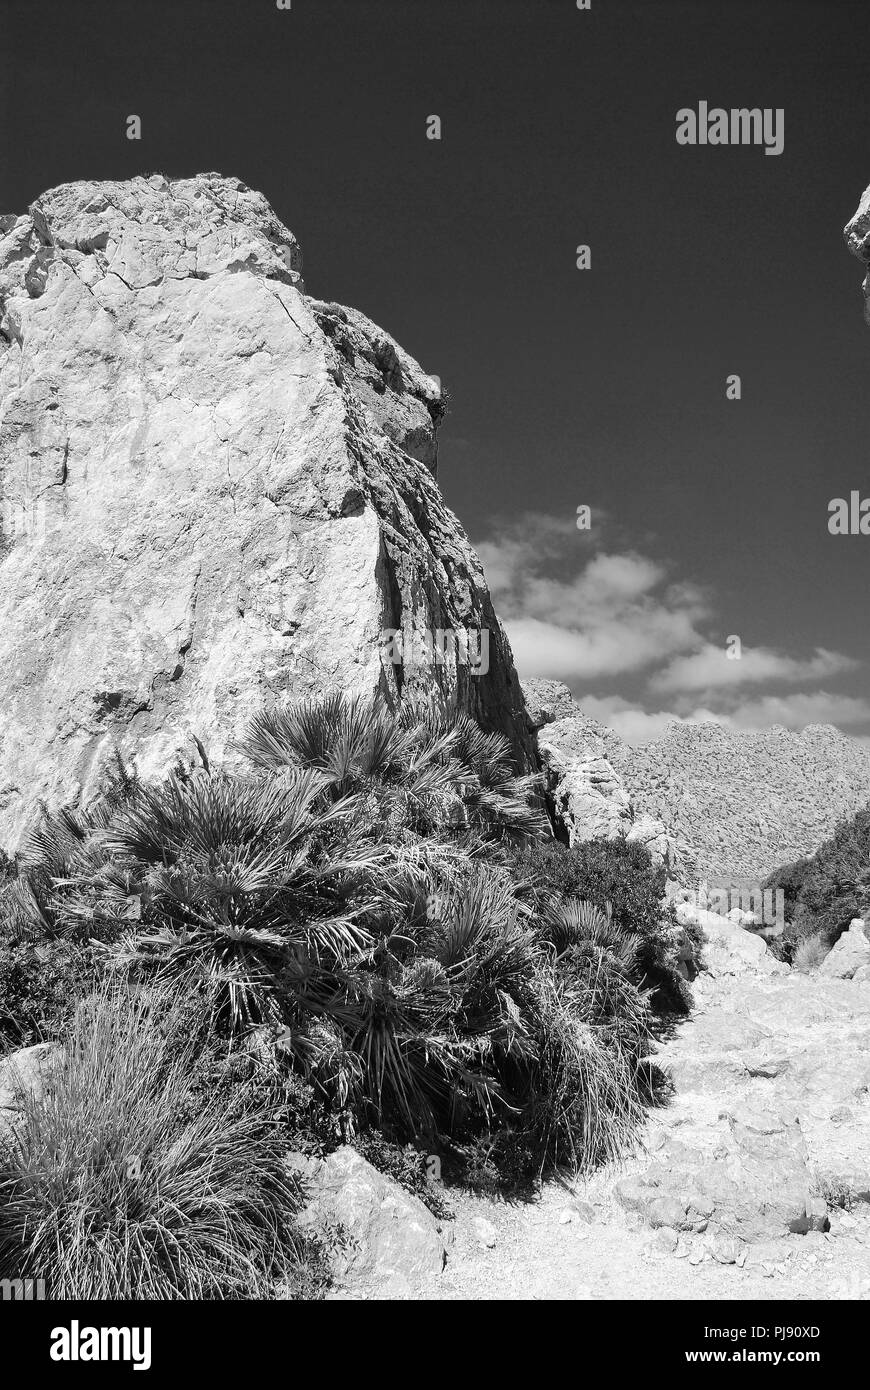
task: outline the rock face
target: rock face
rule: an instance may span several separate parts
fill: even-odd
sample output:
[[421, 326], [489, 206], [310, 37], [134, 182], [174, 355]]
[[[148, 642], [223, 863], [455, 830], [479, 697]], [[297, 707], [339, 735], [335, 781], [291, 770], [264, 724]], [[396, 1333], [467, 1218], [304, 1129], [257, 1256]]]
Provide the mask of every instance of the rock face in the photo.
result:
[[655, 864], [666, 863], [672, 877], [683, 879], [689, 875], [691, 862], [685, 850], [667, 832], [663, 822], [648, 814], [639, 814], [609, 756], [612, 748], [618, 748], [622, 741], [610, 730], [584, 715], [566, 687], [557, 681], [523, 681], [522, 686], [530, 726], [537, 731], [537, 745], [555, 815], [566, 830], [570, 845], [598, 839], [613, 840], [621, 837], [645, 845]]
[[411, 1280], [442, 1272], [446, 1257], [446, 1246], [441, 1227], [423, 1203], [374, 1168], [350, 1146], [343, 1146], [324, 1160], [309, 1160], [300, 1155], [290, 1155], [290, 1164], [303, 1178], [309, 1195], [299, 1221], [301, 1228], [323, 1233], [340, 1232], [340, 1241], [328, 1240], [329, 1247], [334, 1250], [334, 1272], [338, 1280], [365, 1288], [370, 1287], [386, 1295], [405, 1292]]
[[[862, 195], [858, 209], [843, 231], [849, 250], [868, 267], [870, 267], [870, 186]], [[870, 269], [862, 285], [865, 302], [865, 320], [870, 325]]]
[[[444, 409], [439, 385], [363, 314], [305, 295], [298, 244], [262, 196], [235, 179], [208, 174], [173, 182], [157, 175], [121, 183], [76, 183], [50, 190], [25, 215], [0, 217], [0, 702], [0, 843], [16, 844], [41, 797], [54, 804], [88, 798], [116, 747], [148, 776], [195, 752], [191, 733], [220, 761], [255, 710], [268, 702], [331, 688], [383, 692], [390, 702], [414, 684], [508, 735], [524, 768], [534, 759], [509, 646], [494, 614], [479, 561], [438, 491], [436, 429]], [[413, 661], [395, 662], [381, 635], [392, 628], [416, 633], [488, 631], [488, 671], [474, 674], [459, 642], [447, 641], [444, 661], [421, 641]]]

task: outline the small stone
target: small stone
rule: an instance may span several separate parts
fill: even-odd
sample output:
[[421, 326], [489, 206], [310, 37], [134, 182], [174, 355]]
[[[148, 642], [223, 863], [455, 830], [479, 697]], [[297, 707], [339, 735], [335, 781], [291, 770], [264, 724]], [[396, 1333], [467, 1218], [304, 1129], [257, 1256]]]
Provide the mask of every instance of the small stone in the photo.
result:
[[566, 1225], [571, 1223], [574, 1218], [574, 1213], [569, 1208], [565, 1208], [560, 1212], [558, 1220], [560, 1225]]
[[475, 1235], [478, 1242], [483, 1248], [490, 1249], [496, 1246], [498, 1239], [498, 1232], [493, 1223], [482, 1217], [475, 1217], [472, 1223]]
[[830, 1118], [832, 1122], [838, 1124], [850, 1122], [853, 1118], [853, 1113], [847, 1106], [840, 1106], [831, 1112]]
[[672, 1228], [666, 1227], [661, 1227], [655, 1233], [650, 1243], [650, 1249], [660, 1254], [675, 1254], [680, 1243], [678, 1232]]
[[820, 1197], [809, 1197], [807, 1201], [806, 1208], [808, 1231], [817, 1231], [822, 1232], [828, 1229], [829, 1221], [827, 1205], [824, 1199]]
[[731, 1237], [721, 1234], [715, 1234], [710, 1241], [709, 1250], [712, 1258], [720, 1264], [735, 1264], [741, 1251], [739, 1243]]

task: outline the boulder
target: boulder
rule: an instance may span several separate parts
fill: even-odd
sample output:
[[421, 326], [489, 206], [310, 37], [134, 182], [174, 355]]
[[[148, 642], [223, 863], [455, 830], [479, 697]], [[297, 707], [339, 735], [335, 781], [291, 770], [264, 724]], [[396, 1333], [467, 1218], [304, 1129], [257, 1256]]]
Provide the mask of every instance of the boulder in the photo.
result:
[[288, 1156], [288, 1165], [302, 1178], [308, 1198], [299, 1219], [300, 1227], [323, 1237], [329, 1250], [335, 1277], [344, 1283], [390, 1295], [409, 1291], [414, 1280], [442, 1272], [448, 1242], [440, 1224], [422, 1202], [372, 1166], [350, 1146], [343, 1146], [323, 1160], [309, 1159], [296, 1153]]
[[645, 845], [655, 864], [667, 863], [674, 877], [684, 857], [675, 841], [668, 834], [663, 823], [648, 815], [637, 815], [621, 778], [607, 755], [607, 742], [593, 722], [579, 714], [551, 720], [539, 729], [537, 743], [556, 817], [567, 831], [569, 844], [621, 838]]
[[510, 649], [492, 607], [481, 565], [437, 487], [437, 426], [445, 408], [439, 383], [363, 313], [305, 294], [299, 245], [261, 194], [217, 173], [172, 180], [157, 174], [121, 182], [66, 184], [41, 195], [25, 215], [0, 220], [0, 653], [0, 845], [17, 846], [40, 806], [88, 801], [117, 750], [147, 777], [198, 759], [194, 734], [214, 763], [234, 764], [234, 740], [262, 706], [329, 688], [381, 694], [393, 705], [405, 689], [419, 689], [445, 708], [462, 708], [509, 738], [520, 770], [537, 764]]
[[707, 970], [713, 977], [749, 974], [762, 974], [767, 975], [788, 973], [788, 967], [774, 957], [768, 949], [763, 938], [721, 915], [696, 906], [688, 902], [677, 902], [676, 907], [677, 920], [682, 923], [694, 923], [702, 927], [705, 938], [703, 961]]
[[870, 965], [870, 942], [866, 934], [864, 920], [856, 918], [852, 920], [847, 931], [843, 933], [823, 961], [819, 969], [820, 974], [829, 978], [846, 979], [853, 979], [857, 971]]
[[582, 713], [569, 688], [563, 682], [556, 680], [534, 678], [521, 681], [521, 687], [525, 703], [527, 717], [531, 728], [536, 731], [547, 724], [566, 717], [578, 716]]
[[41, 1043], [9, 1054], [0, 1060], [0, 1142], [12, 1135], [20, 1108], [23, 1096], [29, 1093], [38, 1101], [43, 1098], [59, 1065], [63, 1054], [62, 1049], [57, 1043]]

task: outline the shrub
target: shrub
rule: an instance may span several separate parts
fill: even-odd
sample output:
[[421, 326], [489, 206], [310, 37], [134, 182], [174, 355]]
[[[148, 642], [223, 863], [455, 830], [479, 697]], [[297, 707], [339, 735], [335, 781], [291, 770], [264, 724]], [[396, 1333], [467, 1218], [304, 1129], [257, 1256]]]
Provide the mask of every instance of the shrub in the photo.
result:
[[664, 901], [666, 869], [653, 867], [648, 851], [641, 845], [621, 839], [610, 841], [592, 841], [569, 848], [557, 842], [524, 846], [505, 856], [516, 882], [526, 885], [527, 895], [545, 928], [569, 899], [585, 900], [608, 912], [615, 927], [636, 937], [636, 959], [639, 983], [651, 990], [651, 1005], [659, 1012], [687, 1012], [690, 997], [677, 967], [675, 940], [676, 919], [672, 905]]
[[820, 936], [827, 947], [832, 946], [854, 917], [863, 915], [870, 904], [870, 809], [860, 811], [849, 821], [842, 822], [831, 837], [823, 843], [813, 856], [777, 870], [765, 881], [764, 888], [784, 888], [787, 921], [780, 952], [786, 960], [793, 959], [800, 944], [806, 938]]
[[[94, 941], [97, 958], [143, 981], [206, 981], [210, 1010], [203, 1027], [236, 1041], [253, 1025], [293, 1074], [291, 1090], [260, 1105], [300, 1136], [294, 1145], [330, 1143], [336, 1126], [344, 1139], [377, 1129], [393, 1143], [412, 1141], [428, 1152], [486, 1153], [512, 1169], [554, 1161], [584, 1168], [622, 1151], [650, 1088], [647, 1048], [651, 1001], [664, 1008], [681, 988], [661, 895], [663, 880], [642, 848], [628, 844], [518, 848], [543, 821], [531, 803], [537, 780], [515, 775], [504, 738], [482, 732], [465, 715], [450, 720], [410, 700], [396, 716], [363, 701], [335, 695], [260, 717], [244, 744], [255, 768], [243, 776], [203, 768], [147, 787], [123, 778], [89, 809], [46, 816], [28, 846], [18, 881], [15, 931], [22, 940]], [[226, 1088], [212, 1080], [207, 1037], [199, 1037], [198, 1071], [210, 1079], [202, 1098], [215, 1105]], [[191, 1083], [185, 1107], [201, 1095]], [[570, 905], [579, 892], [589, 904]]]
[[581, 982], [555, 968], [541, 971], [536, 980], [541, 1025], [538, 1052], [532, 1075], [534, 1094], [531, 1128], [540, 1138], [541, 1154], [554, 1164], [566, 1163], [575, 1172], [586, 1172], [599, 1164], [622, 1157], [643, 1118], [632, 1056], [584, 1019], [589, 997]]
[[484, 732], [467, 713], [444, 715], [420, 699], [406, 698], [397, 714], [388, 710], [382, 702], [338, 693], [264, 711], [254, 719], [239, 747], [255, 768], [272, 773], [290, 768], [317, 769], [335, 800], [354, 794], [368, 798], [370, 828], [388, 828], [393, 838], [402, 829], [425, 835], [451, 828], [463, 833], [470, 828], [489, 838], [548, 833], [546, 817], [529, 803], [540, 784], [538, 776], [517, 774], [512, 764], [508, 742], [501, 734]]
[[822, 1197], [828, 1205], [849, 1212], [862, 1200], [861, 1195], [851, 1180], [840, 1175], [825, 1172], [817, 1168], [812, 1173], [811, 1191], [814, 1196]]
[[808, 972], [819, 967], [829, 953], [830, 947], [822, 934], [807, 935], [797, 942], [792, 957], [793, 969], [802, 972]]
[[0, 1273], [4, 1277], [44, 1277], [54, 1299], [266, 1298], [280, 1279], [299, 1283], [303, 1245], [293, 1227], [301, 1193], [283, 1165], [286, 1145], [270, 1114], [255, 1108], [229, 1108], [221, 1091], [192, 1101], [201, 1042], [180, 1026], [183, 1013], [174, 1002], [106, 984], [79, 1007], [67, 1046], [67, 1060], [49, 1094], [39, 1102], [27, 1096], [15, 1142], [0, 1156]]
[[42, 1041], [59, 1038], [71, 1022], [78, 996], [95, 976], [93, 953], [88, 947], [80, 948], [62, 940], [51, 939], [41, 942], [0, 939], [0, 1043], [16, 1048], [26, 1047]]

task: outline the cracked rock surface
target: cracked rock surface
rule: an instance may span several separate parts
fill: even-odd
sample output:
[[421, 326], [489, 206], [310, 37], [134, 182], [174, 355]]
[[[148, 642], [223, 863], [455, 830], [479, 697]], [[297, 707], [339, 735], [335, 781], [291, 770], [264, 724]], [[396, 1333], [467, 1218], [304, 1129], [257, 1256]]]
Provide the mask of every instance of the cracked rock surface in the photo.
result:
[[[234, 178], [205, 173], [194, 178], [71, 183], [42, 194], [24, 216], [0, 216], [0, 599], [0, 843], [13, 847], [32, 821], [40, 797], [52, 804], [88, 799], [116, 747], [148, 776], [195, 756], [194, 733], [214, 760], [233, 761], [232, 742], [258, 708], [277, 699], [335, 688], [382, 692], [394, 702], [404, 685], [417, 685], [509, 736], [521, 767], [535, 762], [509, 646], [494, 614], [479, 561], [437, 487], [437, 424], [444, 410], [440, 387], [391, 337], [359, 312], [305, 295], [299, 245], [262, 196]], [[449, 645], [443, 662], [396, 665], [380, 639], [385, 628], [490, 631], [489, 671], [476, 676]]]

